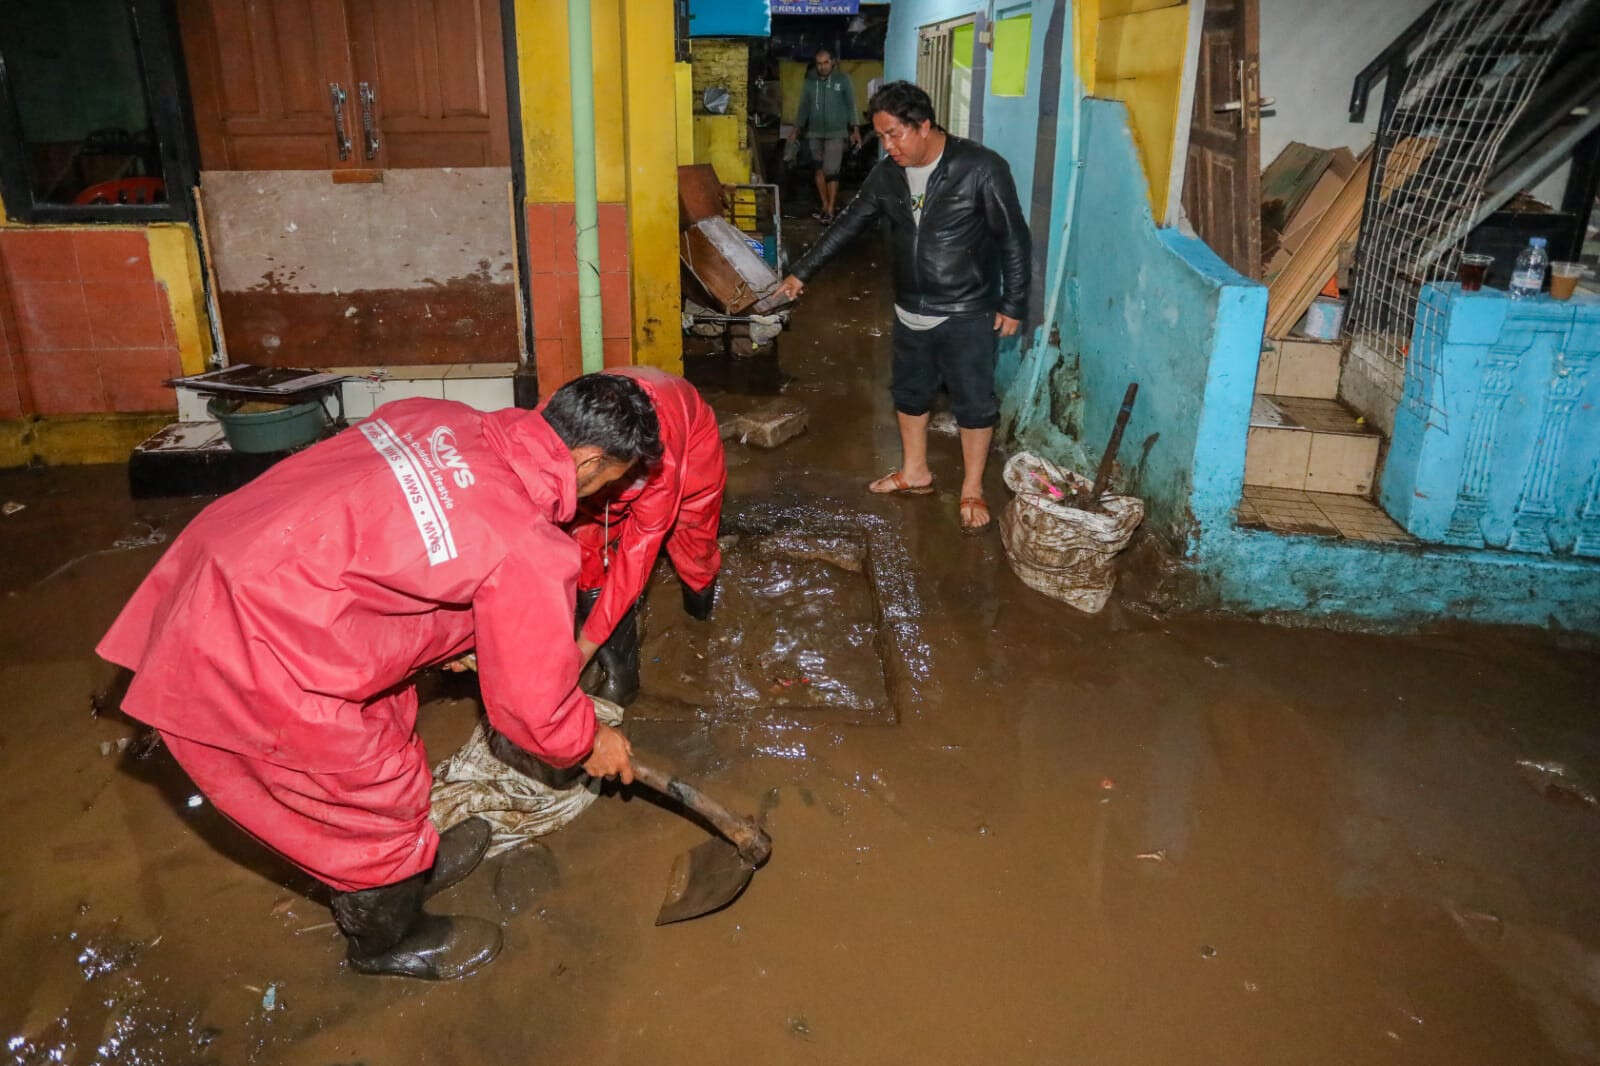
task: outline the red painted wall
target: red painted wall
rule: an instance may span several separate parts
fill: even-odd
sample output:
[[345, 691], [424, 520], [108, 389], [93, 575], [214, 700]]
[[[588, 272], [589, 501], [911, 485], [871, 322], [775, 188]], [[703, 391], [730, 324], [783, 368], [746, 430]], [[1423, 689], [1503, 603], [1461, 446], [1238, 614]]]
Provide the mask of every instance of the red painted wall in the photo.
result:
[[[546, 396], [581, 372], [581, 339], [579, 325], [577, 262], [575, 252], [576, 235], [573, 204], [527, 204], [530, 276], [529, 285], [536, 364], [541, 395]], [[607, 367], [632, 364], [631, 301], [626, 207], [622, 203], [599, 204], [599, 235], [604, 363]]]
[[0, 360], [0, 417], [115, 412], [156, 412], [176, 409], [175, 393], [161, 382], [182, 373], [165, 288], [156, 281], [148, 255], [148, 242], [142, 231], [81, 228], [56, 230], [0, 228], [0, 264], [3, 268], [4, 353]]

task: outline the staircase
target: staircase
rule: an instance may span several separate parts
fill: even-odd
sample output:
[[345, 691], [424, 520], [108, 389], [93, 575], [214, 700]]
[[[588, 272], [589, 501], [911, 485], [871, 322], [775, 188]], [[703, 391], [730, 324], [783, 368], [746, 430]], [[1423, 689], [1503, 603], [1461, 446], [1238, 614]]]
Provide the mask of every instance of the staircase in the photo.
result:
[[1340, 344], [1295, 338], [1267, 341], [1261, 353], [1246, 454], [1244, 496], [1239, 509], [1240, 526], [1365, 541], [1408, 542], [1412, 539], [1371, 501], [1383, 438], [1337, 398], [1340, 364]]

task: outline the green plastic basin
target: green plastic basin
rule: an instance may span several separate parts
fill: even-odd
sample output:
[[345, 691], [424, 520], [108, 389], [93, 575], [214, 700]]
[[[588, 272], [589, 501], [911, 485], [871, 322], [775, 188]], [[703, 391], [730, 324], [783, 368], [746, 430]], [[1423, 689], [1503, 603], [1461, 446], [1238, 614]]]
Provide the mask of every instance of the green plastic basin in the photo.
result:
[[325, 408], [318, 400], [289, 405], [271, 411], [239, 412], [237, 401], [216, 397], [208, 402], [207, 409], [220, 423], [225, 438], [232, 449], [242, 453], [267, 453], [291, 450], [315, 441], [325, 434], [331, 423]]

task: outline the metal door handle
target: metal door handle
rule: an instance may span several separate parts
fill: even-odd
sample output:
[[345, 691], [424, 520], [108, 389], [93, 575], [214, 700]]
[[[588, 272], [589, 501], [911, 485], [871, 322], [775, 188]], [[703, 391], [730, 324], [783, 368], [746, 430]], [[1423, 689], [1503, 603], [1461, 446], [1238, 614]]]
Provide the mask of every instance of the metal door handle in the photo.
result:
[[[1242, 100], [1235, 99], [1214, 108], [1214, 112], [1221, 113], [1241, 110]], [[1268, 97], [1260, 97], [1253, 106], [1258, 110], [1269, 108], [1275, 105], [1275, 99]]]
[[329, 82], [335, 136], [339, 159], [343, 161], [349, 159], [352, 148], [352, 144], [345, 128], [344, 106], [347, 101], [347, 93], [338, 82]]
[[376, 98], [375, 88], [369, 82], [363, 81], [358, 84], [358, 98], [360, 103], [364, 140], [364, 153], [367, 160], [376, 158], [380, 145], [374, 114]]

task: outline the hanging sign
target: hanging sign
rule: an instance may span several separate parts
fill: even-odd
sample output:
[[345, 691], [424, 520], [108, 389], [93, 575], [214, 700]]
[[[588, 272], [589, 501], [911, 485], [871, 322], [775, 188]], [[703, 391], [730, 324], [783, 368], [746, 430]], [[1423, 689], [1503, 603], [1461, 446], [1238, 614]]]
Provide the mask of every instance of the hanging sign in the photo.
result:
[[771, 0], [770, 8], [772, 15], [854, 15], [859, 13], [860, 0]]

